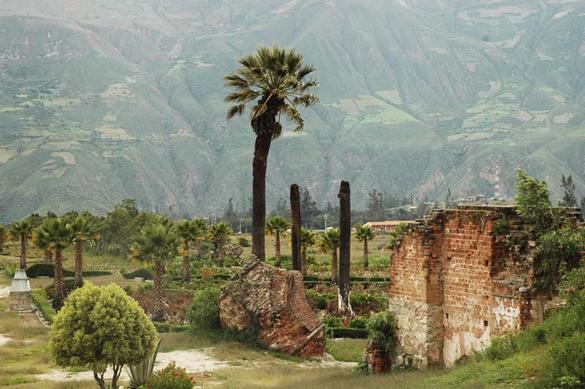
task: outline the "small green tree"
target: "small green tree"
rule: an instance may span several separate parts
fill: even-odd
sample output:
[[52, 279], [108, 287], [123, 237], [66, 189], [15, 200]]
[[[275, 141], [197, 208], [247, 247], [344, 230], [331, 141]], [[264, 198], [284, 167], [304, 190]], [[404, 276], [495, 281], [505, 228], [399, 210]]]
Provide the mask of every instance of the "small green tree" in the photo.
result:
[[187, 315], [189, 322], [194, 329], [216, 329], [220, 328], [219, 310], [220, 288], [212, 286], [195, 292], [192, 304], [187, 312]]
[[73, 218], [70, 224], [72, 236], [72, 240], [75, 250], [75, 263], [74, 267], [75, 275], [75, 283], [76, 287], [81, 287], [83, 284], [83, 262], [84, 250], [86, 242], [94, 240], [97, 238], [97, 231], [92, 214], [85, 212]]
[[561, 184], [563, 191], [563, 197], [559, 204], [560, 206], [569, 207], [577, 207], [577, 199], [575, 191], [575, 185], [571, 175], [568, 176], [562, 175], [562, 179]]
[[549, 188], [544, 180], [539, 180], [532, 177], [522, 170], [518, 168], [516, 180], [516, 195], [515, 199], [519, 214], [530, 227], [532, 231], [538, 235], [544, 232], [551, 227], [553, 219], [552, 214], [552, 208], [550, 200]]
[[190, 269], [190, 242], [195, 240], [196, 236], [198, 232], [198, 228], [193, 221], [189, 220], [181, 220], [176, 225], [176, 229], [178, 237], [182, 240], [183, 245], [182, 249], [183, 263], [183, 282], [187, 283], [191, 280]]
[[321, 234], [318, 244], [319, 248], [322, 252], [331, 252], [331, 274], [332, 282], [337, 283], [338, 279], [338, 250], [340, 242], [340, 236], [339, 229], [335, 228], [332, 228]]
[[307, 252], [308, 248], [314, 246], [316, 243], [316, 235], [313, 231], [306, 229], [301, 229], [301, 264], [302, 274], [305, 275], [307, 274]]
[[368, 241], [374, 239], [375, 233], [373, 229], [369, 225], [365, 225], [356, 230], [355, 236], [357, 240], [363, 242], [363, 264], [365, 269], [368, 269], [369, 264], [368, 255]]
[[111, 387], [115, 388], [123, 366], [127, 364], [136, 364], [145, 359], [154, 348], [157, 335], [155, 327], [135, 300], [130, 297], [118, 285], [97, 286], [87, 283], [83, 287], [76, 290], [70, 295], [61, 311], [55, 316], [50, 335], [50, 348], [57, 365], [64, 367], [90, 367], [93, 371], [94, 378], [101, 389], [106, 388], [104, 376], [108, 366], [113, 368]]
[[217, 258], [220, 267], [224, 265], [224, 253], [225, 245], [229, 240], [230, 236], [232, 232], [231, 228], [224, 222], [220, 222], [212, 227], [210, 231], [210, 239], [213, 243], [215, 245]]
[[275, 237], [275, 266], [280, 268], [281, 264], [281, 237], [285, 234], [287, 230], [290, 226], [288, 222], [283, 217], [279, 216], [273, 216], [267, 221], [266, 228], [267, 232]]

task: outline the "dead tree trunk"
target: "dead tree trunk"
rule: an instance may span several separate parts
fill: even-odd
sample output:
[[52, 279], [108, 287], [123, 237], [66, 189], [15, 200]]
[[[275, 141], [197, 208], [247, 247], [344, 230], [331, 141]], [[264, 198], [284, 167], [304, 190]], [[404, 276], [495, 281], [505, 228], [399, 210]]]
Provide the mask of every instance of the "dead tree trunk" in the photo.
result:
[[290, 190], [290, 197], [292, 218], [291, 235], [292, 262], [293, 270], [302, 271], [303, 273], [301, 257], [301, 223], [300, 200], [300, 193], [298, 185], [292, 184]]
[[341, 299], [339, 306], [341, 312], [347, 312], [349, 308], [350, 276], [350, 259], [351, 237], [351, 215], [350, 192], [350, 186], [348, 182], [342, 180], [338, 197], [340, 201], [340, 236], [339, 269], [339, 291]]

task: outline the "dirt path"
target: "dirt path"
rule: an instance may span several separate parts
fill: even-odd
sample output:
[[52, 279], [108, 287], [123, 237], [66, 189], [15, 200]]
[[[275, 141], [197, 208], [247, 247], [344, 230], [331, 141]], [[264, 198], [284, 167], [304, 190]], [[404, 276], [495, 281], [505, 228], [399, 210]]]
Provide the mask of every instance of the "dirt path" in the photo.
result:
[[13, 340], [13, 339], [10, 338], [2, 335], [1, 333], [0, 335], [0, 346], [2, 346]]
[[[208, 372], [229, 366], [226, 363], [210, 357], [207, 350], [179, 350], [181, 351], [165, 352], [158, 353], [155, 369], [160, 369], [166, 366], [171, 362], [175, 362], [177, 366], [184, 368], [190, 373], [194, 374]], [[64, 370], [57, 369], [37, 376], [35, 377], [41, 381], [79, 381], [94, 380], [92, 371], [75, 372], [68, 372]], [[129, 378], [124, 368], [120, 379], [127, 379]], [[106, 373], [106, 377], [111, 377], [111, 370]]]
[[0, 298], [4, 298], [9, 297], [10, 289], [10, 287], [0, 287]]

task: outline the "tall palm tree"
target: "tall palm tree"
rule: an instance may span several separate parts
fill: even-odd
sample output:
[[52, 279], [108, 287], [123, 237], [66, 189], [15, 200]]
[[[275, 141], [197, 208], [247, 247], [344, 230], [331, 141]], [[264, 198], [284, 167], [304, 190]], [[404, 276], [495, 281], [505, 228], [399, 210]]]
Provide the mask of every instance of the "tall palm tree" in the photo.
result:
[[155, 264], [155, 271], [153, 297], [153, 307], [152, 318], [156, 321], [163, 321], [165, 316], [163, 289], [163, 283], [164, 263], [176, 257], [178, 253], [178, 238], [171, 224], [160, 220], [156, 220], [142, 228], [132, 247], [132, 254], [134, 258]]
[[210, 230], [210, 239], [216, 247], [217, 259], [220, 267], [224, 265], [224, 247], [228, 240], [232, 232], [231, 228], [224, 222], [219, 223], [214, 225]]
[[64, 220], [60, 218], [51, 218], [47, 218], [37, 229], [38, 239], [48, 243], [55, 253], [54, 295], [53, 298], [52, 305], [55, 310], [59, 310], [63, 305], [65, 296], [64, 292], [63, 277], [62, 251], [72, 242], [72, 231], [70, 225]]
[[20, 269], [25, 271], [27, 264], [27, 257], [28, 241], [32, 236], [32, 232], [33, 228], [31, 223], [27, 219], [15, 222], [11, 227], [10, 232], [12, 239], [16, 240], [20, 240]]
[[315, 245], [316, 243], [316, 239], [317, 235], [310, 230], [306, 229], [301, 229], [301, 270], [303, 275], [307, 275], [307, 249]]
[[194, 221], [188, 220], [182, 220], [177, 223], [176, 226], [177, 235], [181, 240], [183, 244], [182, 250], [183, 262], [183, 282], [187, 283], [190, 282], [191, 277], [190, 272], [190, 242], [195, 240], [198, 233], [198, 229]]
[[201, 257], [202, 243], [208, 236], [209, 231], [209, 227], [207, 223], [204, 219], [194, 219], [193, 224], [196, 230], [194, 237], [197, 251], [197, 256], [200, 260]]
[[281, 242], [280, 238], [285, 234], [290, 225], [283, 217], [279, 216], [273, 216], [267, 221], [266, 228], [267, 232], [275, 237], [275, 266], [280, 268], [281, 264]]
[[6, 238], [6, 230], [5, 226], [0, 224], [0, 251], [1, 253], [4, 249], [5, 242]]
[[331, 259], [332, 261], [331, 276], [332, 282], [337, 283], [338, 279], [338, 250], [340, 243], [340, 234], [338, 228], [331, 228], [325, 232], [320, 235], [318, 243], [319, 247], [322, 252], [330, 252], [332, 257]]
[[369, 264], [368, 253], [368, 241], [374, 239], [375, 233], [373, 229], [368, 225], [364, 225], [357, 230], [354, 235], [358, 241], [363, 242], [363, 263], [364, 269], [368, 269]]
[[91, 214], [87, 213], [82, 213], [77, 216], [72, 218], [70, 225], [72, 232], [72, 239], [75, 249], [75, 264], [74, 268], [75, 274], [75, 287], [83, 287], [83, 264], [84, 246], [85, 242], [94, 240], [97, 236], [97, 227]]
[[287, 50], [276, 45], [272, 47], [259, 46], [255, 54], [242, 57], [239, 61], [240, 65], [236, 72], [225, 77], [225, 86], [234, 90], [225, 97], [226, 102], [233, 104], [227, 114], [228, 119], [244, 113], [248, 104], [254, 104], [251, 108], [251, 126], [256, 136], [253, 161], [253, 236], [252, 253], [262, 260], [265, 260], [265, 220], [266, 216], [265, 183], [268, 158], [271, 142], [282, 134], [282, 127], [280, 120], [282, 113], [296, 125], [294, 131], [302, 131], [305, 122], [296, 107], [301, 106], [308, 107], [318, 102], [318, 98], [307, 91], [318, 86], [318, 81], [307, 78], [316, 70], [313, 66], [303, 64], [303, 57], [294, 50]]
[[33, 239], [32, 237], [33, 242], [37, 247], [43, 251], [45, 262], [50, 264], [53, 263], [53, 250], [50, 242], [46, 238], [46, 236], [39, 235], [39, 227], [33, 233]]

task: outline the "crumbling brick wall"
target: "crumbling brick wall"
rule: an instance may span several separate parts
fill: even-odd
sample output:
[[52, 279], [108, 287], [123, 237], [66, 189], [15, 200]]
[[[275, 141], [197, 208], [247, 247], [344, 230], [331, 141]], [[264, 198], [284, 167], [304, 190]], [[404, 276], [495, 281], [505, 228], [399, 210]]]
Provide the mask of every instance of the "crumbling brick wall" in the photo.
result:
[[[396, 316], [397, 324], [398, 353], [395, 365], [411, 365], [415, 367], [424, 367], [430, 365], [442, 365], [451, 366], [460, 359], [486, 347], [493, 336], [522, 329], [533, 322], [542, 320], [542, 297], [532, 290], [533, 279], [532, 262], [528, 245], [511, 247], [509, 238], [523, 230], [514, 206], [461, 206], [452, 210], [436, 211], [420, 222], [410, 225], [400, 240], [400, 245], [394, 249], [391, 268], [390, 309]], [[506, 220], [505, 230], [497, 225]]]

